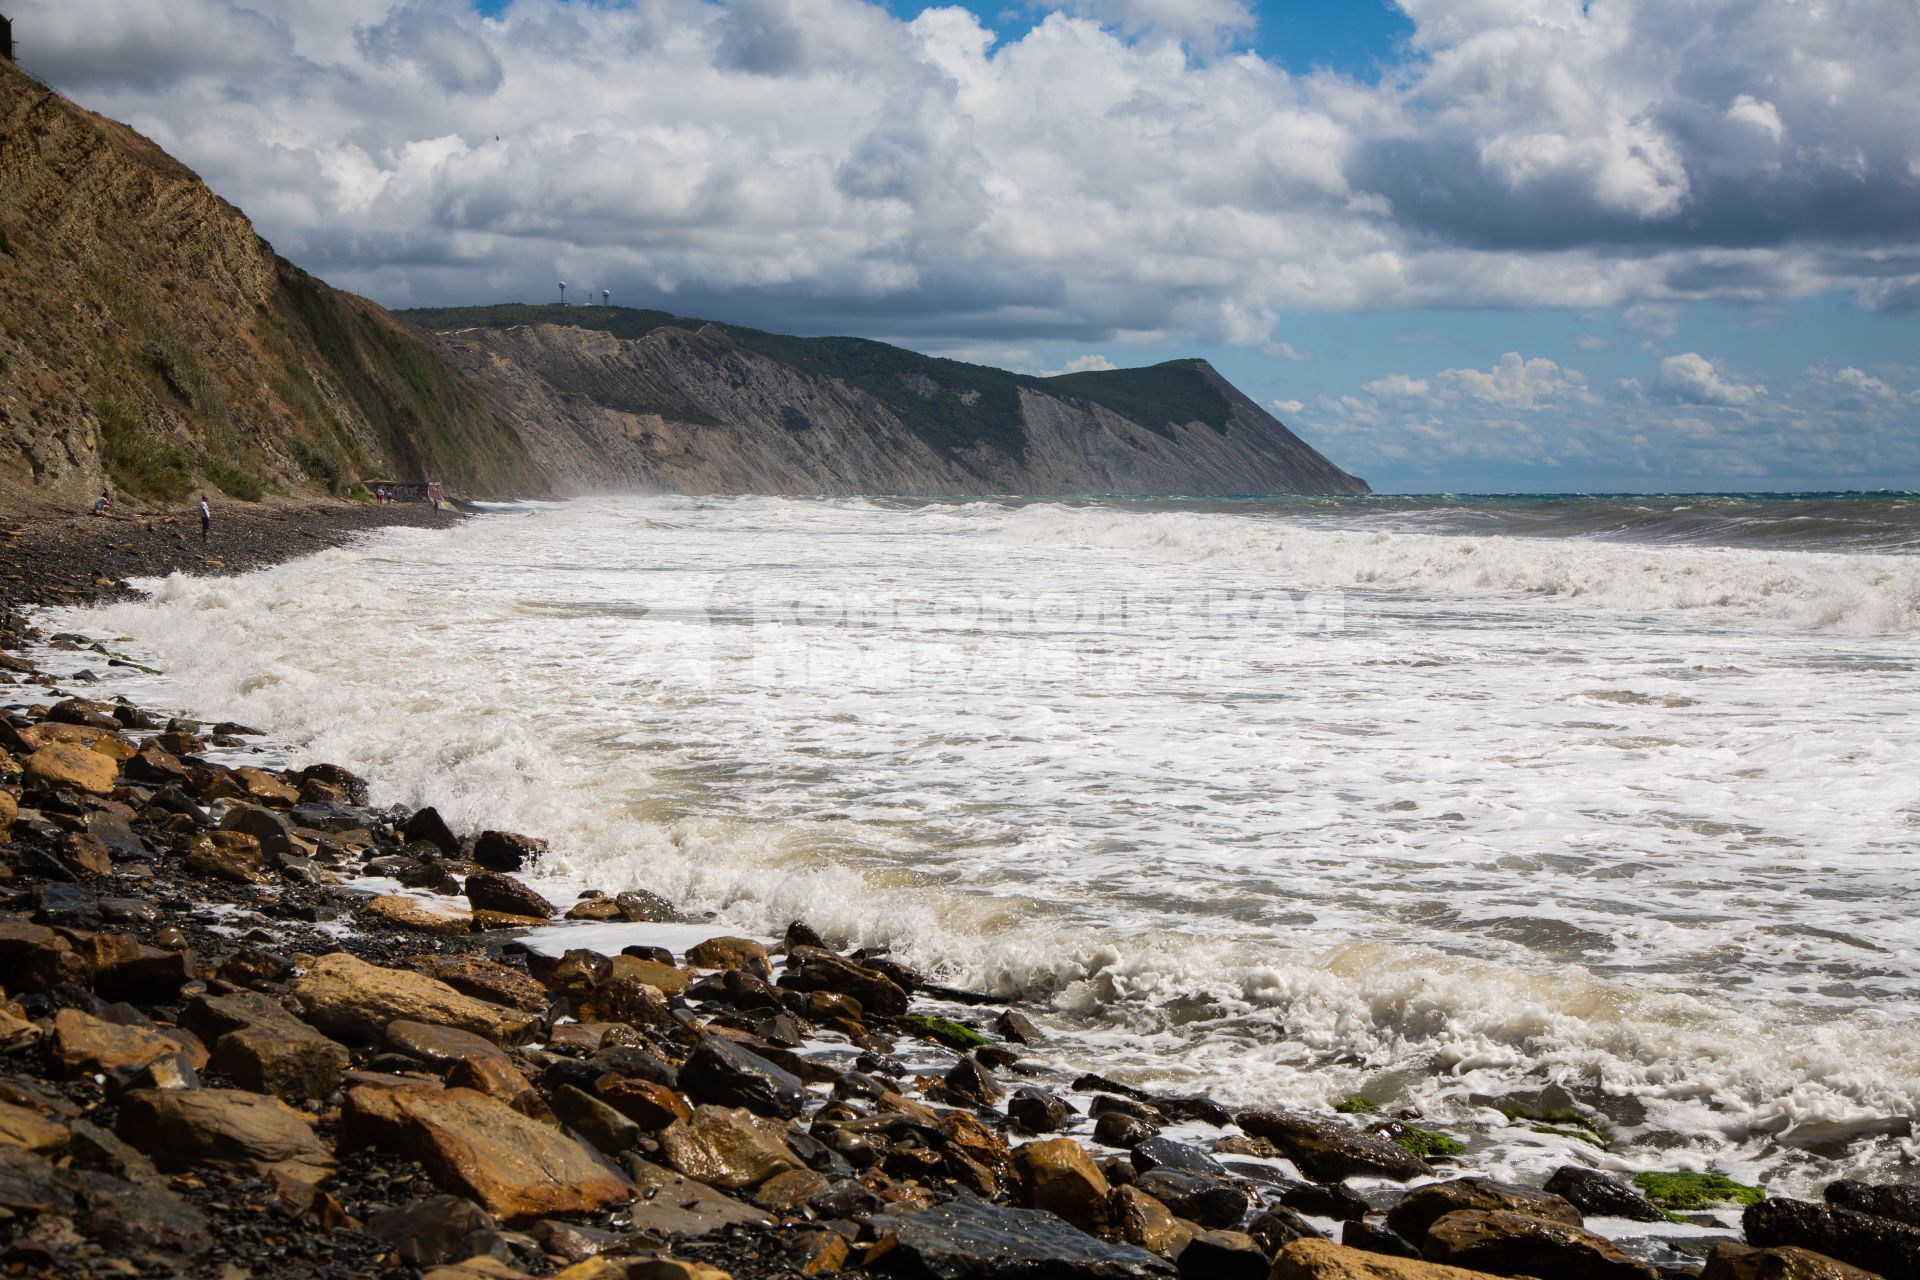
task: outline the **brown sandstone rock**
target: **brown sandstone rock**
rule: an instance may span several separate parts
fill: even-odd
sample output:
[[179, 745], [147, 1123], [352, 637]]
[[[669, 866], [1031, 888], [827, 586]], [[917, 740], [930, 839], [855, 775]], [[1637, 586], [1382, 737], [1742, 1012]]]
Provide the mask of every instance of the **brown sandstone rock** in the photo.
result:
[[703, 1105], [695, 1110], [692, 1121], [676, 1121], [658, 1135], [664, 1160], [675, 1170], [703, 1182], [726, 1189], [750, 1188], [785, 1170], [805, 1167], [785, 1141], [786, 1125], [776, 1120], [760, 1117], [746, 1109]]
[[0, 841], [7, 841], [11, 839], [11, 828], [18, 815], [18, 800], [12, 792], [0, 790]]
[[766, 964], [770, 956], [764, 945], [752, 939], [733, 936], [719, 936], [704, 941], [686, 951], [687, 962], [697, 968], [722, 970], [749, 968], [756, 962]]
[[133, 1090], [122, 1099], [117, 1132], [129, 1144], [151, 1157], [162, 1170], [177, 1171], [202, 1163], [261, 1172], [278, 1172], [303, 1182], [318, 1182], [332, 1170], [335, 1160], [302, 1115], [276, 1099], [238, 1090], [205, 1089], [197, 1090]]
[[1385, 1225], [1418, 1248], [1425, 1240], [1430, 1225], [1448, 1213], [1461, 1209], [1513, 1211], [1578, 1227], [1584, 1225], [1581, 1213], [1562, 1197], [1539, 1190], [1478, 1178], [1463, 1178], [1416, 1188], [1388, 1213]]
[[692, 980], [688, 973], [672, 965], [641, 957], [618, 955], [611, 958], [613, 976], [632, 978], [655, 988], [668, 997], [684, 994]]
[[665, 997], [658, 989], [631, 977], [615, 976], [595, 986], [578, 1007], [582, 1021], [622, 1023], [637, 1027], [658, 1025], [670, 1020]]
[[445, 983], [457, 991], [484, 1001], [530, 1012], [544, 1012], [551, 1001], [545, 988], [527, 974], [511, 967], [471, 955], [422, 955], [409, 958], [405, 963], [415, 971]]
[[40, 748], [27, 757], [23, 773], [28, 780], [54, 787], [68, 787], [91, 794], [104, 796], [112, 792], [121, 767], [112, 757], [73, 743], [56, 742]]
[[70, 1075], [140, 1068], [160, 1059], [184, 1052], [182, 1044], [154, 1030], [105, 1022], [76, 1009], [62, 1009], [55, 1016], [53, 1030], [53, 1049], [55, 1060]]
[[100, 728], [47, 722], [20, 730], [19, 735], [30, 751], [57, 743], [73, 744], [108, 756], [120, 764], [131, 759], [136, 752], [134, 745], [115, 732]]
[[1487, 1273], [1422, 1261], [1403, 1259], [1349, 1248], [1320, 1240], [1299, 1240], [1284, 1246], [1274, 1260], [1268, 1280], [1487, 1280]]
[[526, 1014], [473, 999], [432, 978], [406, 970], [381, 968], [342, 951], [321, 957], [289, 990], [302, 1007], [304, 1019], [329, 1035], [354, 1041], [373, 1042], [383, 1037], [388, 1023], [401, 1019], [466, 1030], [502, 1044], [519, 1043], [533, 1034], [539, 1022]]
[[1509, 1211], [1464, 1209], [1451, 1212], [1431, 1224], [1421, 1247], [1422, 1256], [1432, 1261], [1504, 1275], [1552, 1276], [1559, 1280], [1656, 1280], [1654, 1268], [1634, 1260], [1606, 1239], [1564, 1222]]
[[885, 1017], [898, 1016], [907, 1012], [910, 1004], [907, 992], [890, 978], [878, 971], [823, 951], [799, 946], [791, 951], [779, 984], [800, 991], [827, 990], [854, 997], [868, 1013]]
[[1109, 1184], [1086, 1150], [1069, 1137], [1033, 1141], [1012, 1152], [1012, 1163], [1020, 1194], [1020, 1203], [1027, 1207], [1049, 1211], [1087, 1232], [1101, 1234], [1110, 1228]]
[[38, 1111], [0, 1100], [0, 1147], [10, 1147], [36, 1153], [50, 1154], [66, 1147], [71, 1133], [66, 1125], [42, 1116]]
[[245, 794], [254, 800], [278, 807], [288, 807], [298, 802], [299, 794], [297, 788], [258, 768], [242, 766], [233, 770], [230, 776]]
[[465, 885], [465, 895], [475, 911], [489, 911], [547, 921], [558, 912], [556, 908], [541, 895], [513, 876], [498, 872], [482, 871], [468, 876]]
[[215, 830], [194, 836], [189, 843], [186, 859], [187, 866], [218, 877], [239, 882], [261, 884], [268, 883], [270, 878], [262, 871], [263, 855], [259, 839], [238, 831]]
[[1196, 1228], [1174, 1216], [1166, 1206], [1149, 1194], [1132, 1185], [1113, 1188], [1109, 1202], [1110, 1228], [1116, 1238], [1171, 1260], [1177, 1256], [1193, 1237]]
[[1428, 1164], [1390, 1141], [1369, 1134], [1337, 1118], [1300, 1113], [1253, 1110], [1239, 1113], [1234, 1119], [1248, 1135], [1268, 1140], [1313, 1180], [1332, 1182], [1352, 1176], [1380, 1176], [1403, 1181], [1432, 1174]]
[[340, 1087], [351, 1058], [347, 1048], [288, 1016], [286, 1020], [245, 1027], [223, 1035], [214, 1046], [211, 1064], [243, 1088], [291, 1100], [324, 1098]]
[[492, 1041], [467, 1031], [398, 1018], [388, 1024], [385, 1033], [388, 1048], [425, 1063], [430, 1068], [444, 1071], [463, 1060], [484, 1059], [509, 1062], [507, 1054]]
[[346, 1149], [373, 1147], [394, 1155], [420, 1160], [443, 1190], [470, 1196], [501, 1221], [513, 1222], [556, 1213], [588, 1212], [632, 1197], [632, 1184], [599, 1160], [590, 1150], [558, 1130], [528, 1118], [488, 1095], [457, 1087], [443, 1090], [381, 1089], [363, 1086], [349, 1089], [341, 1123], [342, 1143]]
[[634, 1121], [643, 1130], [651, 1132], [666, 1128], [677, 1121], [683, 1122], [692, 1120], [693, 1110], [676, 1091], [663, 1084], [637, 1077], [610, 1074], [595, 1081], [595, 1092], [606, 1102]]
[[1799, 1247], [1758, 1248], [1728, 1240], [1717, 1245], [1700, 1276], [1700, 1280], [1876, 1280], [1876, 1274]]
[[464, 935], [472, 931], [472, 918], [470, 913], [445, 909], [430, 905], [420, 898], [405, 894], [387, 894], [367, 900], [362, 909], [368, 914], [392, 926], [415, 932], [453, 936]]

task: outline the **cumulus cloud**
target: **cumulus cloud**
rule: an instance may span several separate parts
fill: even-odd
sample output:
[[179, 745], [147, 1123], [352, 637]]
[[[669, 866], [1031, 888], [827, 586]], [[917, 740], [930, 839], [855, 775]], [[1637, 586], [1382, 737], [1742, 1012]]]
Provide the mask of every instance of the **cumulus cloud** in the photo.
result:
[[1691, 351], [1666, 358], [1660, 362], [1660, 384], [1668, 391], [1680, 399], [1691, 403], [1740, 407], [1751, 405], [1768, 393], [1765, 386], [1754, 382], [1744, 381], [1727, 371], [1723, 365]]
[[1088, 354], [1068, 359], [1063, 369], [1044, 371], [1041, 376], [1050, 377], [1074, 373], [1112, 371], [1119, 367], [1103, 354]]
[[1414, 399], [1428, 395], [1432, 387], [1428, 381], [1397, 372], [1363, 384], [1363, 390], [1369, 394], [1384, 399]]
[[322, 276], [396, 304], [530, 296], [559, 274], [667, 305], [765, 324], [963, 343], [1171, 339], [1234, 343], [1290, 360], [1304, 354], [1272, 338], [1287, 311], [1448, 306], [1670, 307], [1709, 297], [1751, 303], [1841, 289], [1884, 311], [1920, 309], [1920, 160], [1905, 122], [1920, 115], [1920, 80], [1909, 73], [1920, 14], [1907, 0], [1702, 0], [1516, 1], [1401, 0], [1414, 28], [1409, 57], [1374, 84], [1291, 70], [1243, 50], [1255, 16], [1247, 0], [1051, 0], [1030, 32], [1004, 41], [964, 8], [934, 6], [907, 18], [867, 0], [638, 0], [620, 5], [515, 0], [492, 20], [423, 0], [191, 0], [131, 7], [118, 0], [15, 0], [31, 68], [91, 106], [130, 121], [195, 166], [282, 250]]
[[1580, 371], [1565, 368], [1544, 357], [1524, 358], [1517, 352], [1508, 352], [1489, 370], [1457, 368], [1443, 371], [1438, 376], [1441, 383], [1483, 400], [1514, 409], [1534, 409], [1558, 397], [1584, 397], [1587, 392], [1587, 381]]

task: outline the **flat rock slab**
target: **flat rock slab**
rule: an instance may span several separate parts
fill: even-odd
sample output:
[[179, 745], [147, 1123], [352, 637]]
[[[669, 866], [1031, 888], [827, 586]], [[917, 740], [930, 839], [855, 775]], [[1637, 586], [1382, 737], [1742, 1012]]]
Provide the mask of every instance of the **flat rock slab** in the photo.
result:
[[349, 1090], [342, 1119], [342, 1143], [351, 1148], [374, 1147], [397, 1156], [418, 1159], [444, 1190], [470, 1196], [501, 1221], [518, 1221], [559, 1213], [587, 1212], [629, 1199], [634, 1191], [627, 1179], [607, 1166], [587, 1148], [555, 1128], [526, 1117], [500, 1101], [471, 1089], [383, 1089], [360, 1085]]
[[1436, 1263], [1393, 1257], [1346, 1247], [1319, 1240], [1299, 1240], [1284, 1246], [1275, 1258], [1268, 1280], [1487, 1280], [1487, 1274]]
[[724, 1194], [683, 1174], [637, 1158], [629, 1160], [638, 1196], [630, 1211], [634, 1230], [664, 1239], [702, 1237], [731, 1225], [770, 1226], [775, 1220], [772, 1214]]
[[1420, 1247], [1426, 1259], [1503, 1275], [1551, 1276], [1556, 1280], [1658, 1280], [1654, 1268], [1629, 1257], [1610, 1241], [1564, 1222], [1505, 1210], [1460, 1209], [1446, 1214], [1431, 1224]]
[[8, 1146], [35, 1153], [55, 1152], [66, 1146], [69, 1138], [69, 1130], [66, 1125], [44, 1117], [34, 1110], [0, 1101], [0, 1146]]
[[1085, 1233], [1046, 1211], [1005, 1208], [959, 1200], [924, 1210], [902, 1212], [891, 1209], [871, 1221], [879, 1241], [868, 1267], [915, 1280], [1138, 1280], [1175, 1275], [1174, 1268], [1164, 1260], [1132, 1245], [1112, 1244]]
[[1718, 1244], [1701, 1274], [1700, 1280], [1878, 1280], [1875, 1274], [1798, 1247], [1758, 1248], [1730, 1241]]
[[276, 1099], [238, 1090], [216, 1089], [186, 1090], [132, 1090], [122, 1100], [117, 1131], [121, 1138], [148, 1156], [163, 1170], [178, 1171], [203, 1163], [265, 1172], [277, 1171], [304, 1182], [318, 1182], [334, 1168], [334, 1158], [303, 1115]]
[[491, 1003], [533, 1013], [544, 1012], [552, 1000], [544, 987], [524, 972], [480, 957], [468, 955], [422, 955], [409, 958], [405, 963], [415, 971], [443, 982], [462, 994]]
[[1338, 1119], [1298, 1113], [1256, 1110], [1242, 1112], [1234, 1119], [1250, 1135], [1268, 1140], [1314, 1181], [1333, 1182], [1352, 1176], [1379, 1176], [1401, 1181], [1432, 1175], [1432, 1170], [1425, 1161], [1387, 1140], [1370, 1134]]
[[464, 1030], [501, 1044], [518, 1043], [532, 1036], [538, 1020], [521, 1011], [508, 1009], [463, 995], [441, 981], [410, 971], [375, 966], [342, 951], [321, 957], [291, 988], [290, 994], [298, 1002], [307, 1021], [330, 1036], [364, 1042], [381, 1042], [388, 1026], [397, 1019]]

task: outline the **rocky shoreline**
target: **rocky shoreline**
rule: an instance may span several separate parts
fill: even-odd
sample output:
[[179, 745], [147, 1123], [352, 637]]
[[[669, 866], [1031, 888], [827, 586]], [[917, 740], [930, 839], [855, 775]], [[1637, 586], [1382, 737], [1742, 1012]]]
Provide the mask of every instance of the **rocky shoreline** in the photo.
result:
[[[1920, 1276], [1920, 1189], [1836, 1182], [1817, 1205], [1699, 1179], [1641, 1189], [1571, 1164], [1538, 1189], [1476, 1178], [1416, 1117], [1229, 1109], [1206, 1097], [1157, 1097], [1058, 1060], [1019, 1009], [933, 983], [890, 957], [835, 947], [798, 921], [778, 940], [711, 935], [654, 894], [592, 894], [555, 905], [524, 879], [545, 849], [532, 835], [452, 831], [435, 810], [372, 809], [364, 780], [327, 763], [289, 771], [235, 764], [257, 738], [245, 726], [168, 720], [127, 703], [89, 700], [24, 656], [31, 645], [70, 651], [76, 667], [114, 659], [77, 638], [39, 637], [10, 609], [0, 630], [0, 1227], [0, 1267], [15, 1276], [428, 1277], [452, 1280], [558, 1275], [574, 1280], [861, 1275], [937, 1277], [1463, 1280], [1471, 1276], [1821, 1278]], [[12, 530], [6, 593], [21, 603], [78, 603], [169, 570], [230, 572], [294, 555], [371, 525], [434, 515], [393, 507], [272, 513], [216, 526], [234, 540], [204, 554], [183, 518]], [[1735, 1230], [1627, 1238], [1619, 1228], [1713, 1202], [1748, 1203]]]

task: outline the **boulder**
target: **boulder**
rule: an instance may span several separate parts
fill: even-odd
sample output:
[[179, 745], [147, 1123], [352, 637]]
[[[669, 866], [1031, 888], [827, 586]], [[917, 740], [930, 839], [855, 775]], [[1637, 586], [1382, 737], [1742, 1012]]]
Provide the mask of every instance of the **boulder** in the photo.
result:
[[0, 842], [11, 840], [11, 828], [18, 816], [18, 800], [11, 791], [0, 790]]
[[1833, 1205], [1770, 1197], [1746, 1208], [1742, 1220], [1749, 1244], [1762, 1247], [1795, 1246], [1889, 1277], [1920, 1275], [1920, 1227]]
[[461, 936], [474, 931], [471, 913], [447, 909], [407, 894], [388, 894], [374, 897], [364, 902], [362, 909], [366, 914], [392, 926], [413, 932], [451, 936]]
[[66, 1147], [71, 1136], [68, 1125], [44, 1117], [38, 1111], [0, 1100], [0, 1146], [49, 1155]]
[[1108, 1201], [1109, 1234], [1121, 1241], [1147, 1250], [1163, 1258], [1174, 1259], [1193, 1237], [1195, 1230], [1192, 1224], [1182, 1222], [1160, 1201], [1136, 1187], [1128, 1185], [1114, 1188]]
[[1228, 1180], [1162, 1168], [1153, 1170], [1139, 1176], [1137, 1184], [1142, 1190], [1156, 1197], [1177, 1215], [1210, 1229], [1238, 1227], [1246, 1216], [1250, 1205], [1249, 1197], [1243, 1186]]
[[38, 992], [65, 983], [85, 986], [92, 978], [90, 966], [66, 939], [47, 926], [0, 920], [0, 973], [6, 975], [0, 981], [9, 993]]
[[111, 793], [120, 773], [120, 763], [110, 756], [77, 744], [55, 742], [32, 752], [25, 761], [23, 775], [29, 782], [52, 788], [70, 788], [90, 794], [103, 796]]
[[687, 950], [686, 961], [697, 968], [718, 970], [741, 969], [767, 965], [769, 961], [769, 953], [764, 945], [752, 939], [732, 936], [721, 936], [708, 939]]
[[417, 1267], [428, 1267], [480, 1256], [506, 1261], [511, 1259], [512, 1251], [490, 1216], [471, 1200], [449, 1195], [439, 1195], [383, 1211], [366, 1221], [366, 1233], [390, 1246], [399, 1260]]
[[1280, 1192], [1280, 1204], [1304, 1214], [1345, 1222], [1361, 1220], [1370, 1212], [1370, 1206], [1366, 1199], [1343, 1185], [1299, 1183], [1285, 1186]]
[[1667, 1220], [1665, 1213], [1651, 1202], [1636, 1188], [1599, 1171], [1575, 1165], [1568, 1165], [1558, 1168], [1545, 1184], [1544, 1190], [1565, 1200], [1584, 1214], [1648, 1222], [1663, 1222]]
[[1158, 1130], [1155, 1126], [1132, 1116], [1114, 1112], [1109, 1112], [1098, 1117], [1094, 1132], [1094, 1141], [1102, 1145], [1130, 1151], [1145, 1142], [1157, 1136]]
[[53, 1056], [69, 1076], [140, 1069], [157, 1060], [183, 1053], [182, 1043], [154, 1029], [106, 1022], [70, 1007], [57, 1012], [53, 1026]]
[[724, 1189], [748, 1189], [783, 1171], [805, 1166], [786, 1141], [786, 1127], [777, 1121], [761, 1117], [744, 1108], [703, 1105], [696, 1109], [691, 1121], [676, 1121], [658, 1134], [662, 1156], [671, 1167], [685, 1175]]
[[507, 1103], [523, 1113], [539, 1118], [544, 1114], [545, 1104], [526, 1076], [515, 1065], [503, 1058], [465, 1058], [451, 1065], [446, 1076], [448, 1086], [471, 1089]]
[[634, 1231], [665, 1238], [705, 1236], [730, 1225], [767, 1226], [773, 1223], [772, 1215], [677, 1172], [634, 1156], [626, 1162], [632, 1170], [637, 1196], [628, 1212]]
[[1480, 1178], [1465, 1178], [1427, 1185], [1413, 1190], [1387, 1213], [1386, 1225], [1401, 1237], [1417, 1246], [1424, 1244], [1430, 1225], [1455, 1210], [1498, 1210], [1529, 1215], [1578, 1228], [1584, 1224], [1580, 1212], [1560, 1196], [1533, 1189]]
[[779, 984], [800, 991], [825, 990], [855, 997], [869, 1014], [886, 1017], [900, 1016], [908, 1011], [910, 1001], [906, 991], [884, 973], [825, 952], [806, 948], [797, 948], [789, 954], [786, 969]]
[[1888, 1184], [1878, 1185], [1852, 1180], [1838, 1180], [1826, 1186], [1822, 1197], [1829, 1204], [1920, 1228], [1920, 1186]]
[[290, 807], [299, 801], [299, 790], [264, 770], [248, 766], [241, 766], [232, 770], [230, 776], [244, 794], [257, 801], [281, 807]]
[[1724, 1241], [1716, 1245], [1700, 1275], [1700, 1280], [1878, 1280], [1875, 1274], [1811, 1251], [1795, 1247], [1759, 1248], [1731, 1241]]
[[556, 1213], [586, 1213], [630, 1198], [632, 1185], [580, 1143], [486, 1095], [468, 1089], [386, 1089], [360, 1085], [349, 1089], [341, 1121], [341, 1144], [346, 1151], [371, 1147], [395, 1156], [419, 1160], [442, 1189], [470, 1196], [498, 1220], [515, 1222]]
[[1220, 1162], [1196, 1147], [1163, 1137], [1152, 1137], [1134, 1146], [1130, 1153], [1130, 1162], [1137, 1171], [1144, 1173], [1157, 1168], [1166, 1168], [1181, 1172], [1223, 1177], [1229, 1172]]
[[1320, 1239], [1324, 1237], [1296, 1211], [1284, 1205], [1274, 1204], [1266, 1207], [1246, 1228], [1247, 1232], [1270, 1257], [1285, 1245], [1299, 1239]]
[[277, 1099], [239, 1090], [204, 1089], [196, 1090], [133, 1090], [122, 1097], [117, 1128], [118, 1135], [166, 1171], [179, 1171], [201, 1163], [262, 1173], [280, 1173], [300, 1182], [317, 1183], [334, 1168], [333, 1156], [313, 1132], [310, 1120]]
[[[169, 1003], [190, 977], [188, 970], [191, 957], [184, 951], [142, 945], [131, 934], [96, 934], [88, 950], [88, 959], [94, 971], [94, 991], [104, 999], [133, 1001], [143, 1003]], [[101, 908], [106, 909], [111, 900], [103, 900]]]
[[593, 1022], [623, 1023], [633, 1027], [658, 1026], [671, 1020], [664, 994], [658, 989], [635, 978], [616, 974], [595, 986], [579, 1003], [578, 1013], [582, 1021]]
[[411, 956], [405, 963], [415, 971], [442, 982], [463, 994], [501, 1006], [536, 1013], [544, 1012], [552, 1001], [546, 989], [525, 972], [475, 955], [429, 955]]
[[46, 718], [53, 723], [88, 727], [113, 731], [121, 727], [114, 713], [113, 704], [77, 698], [68, 698], [55, 703], [47, 713]]
[[651, 959], [622, 954], [611, 958], [612, 976], [630, 978], [652, 987], [669, 997], [686, 993], [692, 980], [687, 973], [671, 964]]
[[1606, 1239], [1565, 1222], [1504, 1210], [1458, 1209], [1432, 1222], [1420, 1247], [1423, 1259], [1504, 1276], [1550, 1276], [1557, 1280], [1657, 1280], [1654, 1268], [1631, 1258]]
[[487, 871], [471, 874], [465, 882], [465, 895], [476, 911], [489, 911], [543, 921], [550, 920], [558, 910], [541, 895], [513, 876], [498, 872]]
[[1018, 1280], [1144, 1280], [1176, 1274], [1165, 1260], [1136, 1246], [1105, 1242], [1061, 1221], [1052, 1214], [1029, 1209], [1003, 1208], [973, 1201], [959, 1200], [921, 1210], [896, 1205], [870, 1221], [877, 1240], [866, 1267], [894, 1275], [937, 1280]]
[[1084, 1148], [1071, 1138], [1062, 1137], [1031, 1142], [1012, 1151], [1012, 1165], [1022, 1205], [1052, 1213], [1083, 1230], [1103, 1233], [1111, 1226], [1108, 1181]]
[[255, 837], [241, 832], [225, 830], [216, 830], [194, 836], [189, 842], [185, 860], [189, 867], [220, 878], [242, 883], [267, 884], [270, 879], [263, 870], [263, 854], [260, 843]]
[[761, 1115], [790, 1118], [800, 1115], [807, 1099], [800, 1079], [752, 1051], [719, 1036], [709, 1035], [703, 1039], [679, 1070], [679, 1086], [696, 1101], [723, 1107], [744, 1107]]
[[1404, 1259], [1347, 1247], [1322, 1240], [1300, 1240], [1284, 1246], [1274, 1260], [1268, 1280], [1487, 1280], [1487, 1273], [1413, 1259]]
[[486, 1058], [507, 1062], [509, 1056], [494, 1042], [468, 1031], [404, 1019], [396, 1019], [388, 1024], [385, 1033], [386, 1045], [393, 1051], [414, 1059], [437, 1071], [445, 1071], [458, 1062], [474, 1058]]
[[1397, 1258], [1420, 1259], [1420, 1253], [1417, 1248], [1383, 1225], [1363, 1220], [1348, 1220], [1343, 1225], [1339, 1243], [1349, 1248]]
[[159, 786], [182, 786], [189, 782], [189, 769], [180, 759], [153, 742], [149, 742], [142, 745], [135, 755], [123, 765], [125, 776], [132, 781]]
[[1404, 1181], [1432, 1174], [1427, 1163], [1386, 1139], [1373, 1136], [1341, 1120], [1302, 1113], [1252, 1110], [1239, 1113], [1234, 1119], [1247, 1134], [1268, 1140], [1314, 1181], [1335, 1182], [1353, 1176], [1375, 1176]]
[[1178, 1271], [1183, 1280], [1266, 1280], [1270, 1265], [1268, 1256], [1251, 1236], [1241, 1232], [1215, 1229], [1196, 1233], [1176, 1259]]
[[1026, 1016], [1014, 1010], [1005, 1010], [996, 1017], [993, 1024], [995, 1034], [1004, 1040], [1020, 1045], [1033, 1045], [1041, 1043], [1044, 1037]]
[[992, 1107], [1004, 1096], [1004, 1091], [992, 1073], [973, 1056], [959, 1058], [943, 1079], [946, 1088], [963, 1100], [978, 1106]]
[[514, 833], [488, 830], [480, 833], [475, 842], [472, 855], [474, 862], [492, 871], [515, 872], [523, 870], [539, 861], [547, 854], [548, 846], [545, 841]]
[[627, 921], [635, 923], [670, 923], [679, 919], [679, 913], [669, 901], [649, 891], [637, 890], [616, 894], [615, 901]]
[[302, 784], [315, 783], [344, 794], [345, 803], [356, 806], [365, 806], [369, 800], [369, 790], [367, 782], [358, 775], [340, 766], [327, 763], [317, 763], [301, 770], [295, 775]]
[[414, 812], [400, 830], [407, 843], [424, 843], [433, 845], [446, 855], [458, 855], [459, 843], [450, 828], [435, 808], [427, 807]]
[[351, 1060], [348, 1049], [288, 1015], [282, 1018], [242, 1027], [220, 1037], [212, 1050], [211, 1065], [243, 1088], [290, 1100], [324, 1099], [340, 1087]]
[[299, 1005], [305, 1020], [327, 1034], [353, 1042], [380, 1042], [389, 1023], [400, 1019], [469, 1031], [501, 1044], [521, 1043], [538, 1029], [538, 1019], [463, 995], [438, 980], [408, 970], [381, 968], [342, 951], [322, 956], [290, 987], [290, 995]]
[[568, 1083], [553, 1090], [549, 1100], [552, 1112], [560, 1123], [604, 1153], [614, 1155], [633, 1149], [637, 1144], [642, 1131], [634, 1121], [602, 1100]]
[[257, 805], [240, 803], [232, 806], [221, 820], [219, 829], [244, 833], [255, 838], [264, 854], [274, 859], [295, 854], [291, 829], [286, 818], [280, 814]]
[[116, 732], [103, 728], [51, 722], [45, 722], [19, 731], [19, 737], [28, 752], [57, 743], [76, 745], [108, 756], [123, 764], [137, 752], [135, 746]]
[[663, 1129], [677, 1121], [689, 1121], [693, 1110], [680, 1095], [668, 1086], [651, 1080], [608, 1073], [595, 1081], [594, 1090], [599, 1097], [631, 1120], [644, 1131], [653, 1132]]
[[1031, 1133], [1047, 1133], [1059, 1131], [1073, 1110], [1067, 1102], [1046, 1090], [1031, 1086], [1025, 1086], [1016, 1090], [1007, 1103], [1007, 1114], [1019, 1127]]

